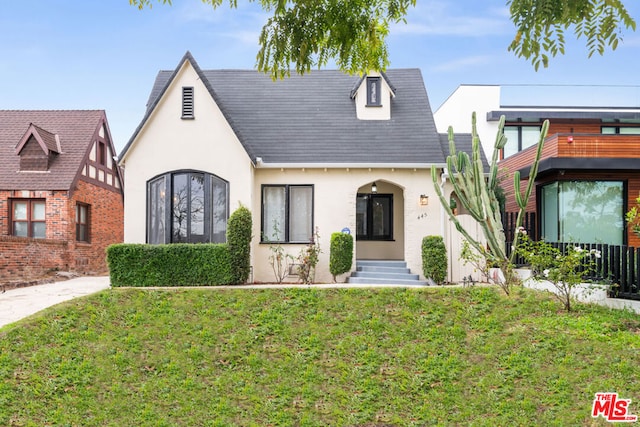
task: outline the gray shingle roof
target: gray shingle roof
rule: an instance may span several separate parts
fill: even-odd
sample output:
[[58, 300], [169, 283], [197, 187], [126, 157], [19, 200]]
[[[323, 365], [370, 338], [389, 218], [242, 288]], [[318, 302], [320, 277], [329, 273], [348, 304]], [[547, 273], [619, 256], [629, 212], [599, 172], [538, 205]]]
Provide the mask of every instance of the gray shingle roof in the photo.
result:
[[[101, 110], [32, 110], [28, 111], [10, 110], [0, 110], [0, 190], [69, 190], [74, 182], [95, 133], [105, 116], [105, 112]], [[36, 125], [41, 136], [51, 139], [46, 144], [55, 144], [54, 133], [60, 137], [61, 153], [54, 156], [51, 161], [49, 171], [45, 173], [19, 172], [20, 158], [15, 152], [15, 148], [32, 124]]]
[[[454, 134], [454, 139], [456, 151], [466, 152], [471, 159], [472, 155], [472, 135], [468, 133], [461, 133], [459, 134]], [[445, 159], [450, 154], [450, 150], [448, 138], [448, 134], [440, 134], [440, 141], [442, 149], [445, 154]], [[487, 173], [489, 172], [489, 164], [484, 151], [481, 147], [480, 152], [480, 157], [484, 167], [484, 172]]]
[[120, 155], [122, 159], [184, 61], [188, 60], [200, 76], [253, 161], [260, 157], [265, 163], [349, 163], [444, 164], [445, 160], [421, 74], [419, 69], [402, 69], [388, 70], [385, 76], [395, 89], [395, 97], [391, 101], [391, 120], [360, 120], [356, 119], [355, 102], [349, 95], [360, 77], [332, 70], [317, 70], [303, 76], [296, 75], [274, 82], [270, 76], [253, 70], [201, 70], [188, 52], [175, 71], [159, 71], [147, 104], [148, 110], [140, 125]]

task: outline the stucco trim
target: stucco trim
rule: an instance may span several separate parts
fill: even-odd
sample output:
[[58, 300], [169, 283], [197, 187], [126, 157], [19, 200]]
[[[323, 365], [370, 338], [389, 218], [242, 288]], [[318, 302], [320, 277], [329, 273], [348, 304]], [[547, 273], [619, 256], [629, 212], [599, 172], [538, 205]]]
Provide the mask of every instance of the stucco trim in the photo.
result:
[[419, 169], [442, 168], [447, 167], [446, 163], [351, 163], [307, 162], [289, 163], [273, 162], [264, 162], [261, 158], [257, 158], [256, 164], [255, 168], [268, 169], [297, 169], [301, 168], [318, 169], [328, 168], [337, 169], [352, 168], [356, 169], [369, 168], [379, 168], [412, 169]]

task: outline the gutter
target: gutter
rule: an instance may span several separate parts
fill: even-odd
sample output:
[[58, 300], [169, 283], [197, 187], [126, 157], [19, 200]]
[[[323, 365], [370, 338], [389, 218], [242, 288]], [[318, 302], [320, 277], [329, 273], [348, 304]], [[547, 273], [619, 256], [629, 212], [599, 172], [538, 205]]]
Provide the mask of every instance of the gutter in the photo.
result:
[[339, 168], [352, 168], [356, 169], [371, 168], [378, 168], [415, 169], [446, 168], [446, 163], [386, 163], [362, 163], [346, 162], [342, 163], [314, 162], [293, 162], [289, 163], [277, 162], [264, 162], [261, 157], [256, 157], [255, 168], [270, 169], [298, 169], [303, 168], [316, 169]]

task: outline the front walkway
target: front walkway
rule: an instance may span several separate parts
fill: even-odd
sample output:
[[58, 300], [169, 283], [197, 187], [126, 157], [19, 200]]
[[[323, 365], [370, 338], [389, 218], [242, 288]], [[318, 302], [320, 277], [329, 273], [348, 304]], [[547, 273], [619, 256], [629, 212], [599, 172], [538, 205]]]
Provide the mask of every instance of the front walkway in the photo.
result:
[[110, 281], [108, 276], [84, 276], [70, 280], [7, 290], [0, 294], [0, 327], [14, 322], [58, 303], [78, 297], [88, 295], [106, 289], [110, 288]]

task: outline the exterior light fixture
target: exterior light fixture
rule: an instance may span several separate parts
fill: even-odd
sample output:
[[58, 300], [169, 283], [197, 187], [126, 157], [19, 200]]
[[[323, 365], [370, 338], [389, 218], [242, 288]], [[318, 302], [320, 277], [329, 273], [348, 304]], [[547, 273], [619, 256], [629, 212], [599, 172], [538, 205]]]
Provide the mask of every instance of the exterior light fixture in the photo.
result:
[[573, 135], [569, 135], [568, 137], [567, 135], [567, 143], [572, 143], [574, 142], [574, 138]]
[[424, 206], [428, 205], [429, 196], [424, 194], [421, 194], [420, 197], [420, 205]]
[[376, 194], [377, 192], [377, 187], [376, 182], [374, 182], [371, 187], [371, 192], [372, 194]]

